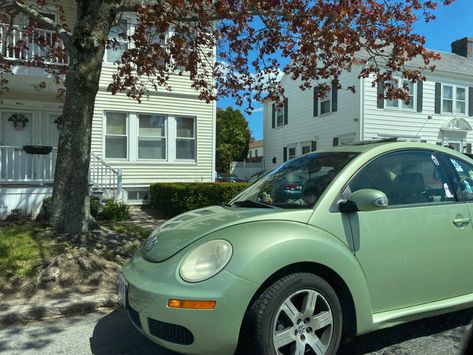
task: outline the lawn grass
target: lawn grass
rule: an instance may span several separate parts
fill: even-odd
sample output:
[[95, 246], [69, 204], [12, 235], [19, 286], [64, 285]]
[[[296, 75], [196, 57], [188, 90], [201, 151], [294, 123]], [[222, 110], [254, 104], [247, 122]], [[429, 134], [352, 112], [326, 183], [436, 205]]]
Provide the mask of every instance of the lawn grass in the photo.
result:
[[14, 276], [20, 278], [24, 278], [32, 275], [37, 266], [55, 256], [62, 250], [64, 246], [55, 242], [53, 233], [46, 230], [46, 227], [40, 224], [30, 222], [22, 224], [18, 224], [4, 225], [0, 226], [0, 275], [3, 275], [0, 279], [0, 290], [6, 280]]
[[99, 221], [100, 225], [113, 231], [121, 234], [125, 234], [142, 239], [147, 239], [153, 230], [153, 229], [140, 226], [135, 223], [131, 222], [113, 222]]

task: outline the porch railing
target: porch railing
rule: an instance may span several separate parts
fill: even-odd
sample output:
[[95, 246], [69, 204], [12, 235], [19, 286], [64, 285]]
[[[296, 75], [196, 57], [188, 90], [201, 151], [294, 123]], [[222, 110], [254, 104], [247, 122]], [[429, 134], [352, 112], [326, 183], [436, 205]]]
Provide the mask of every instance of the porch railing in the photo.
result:
[[[0, 146], [0, 183], [7, 184], [28, 184], [41, 185], [53, 183], [57, 154], [57, 149], [55, 146], [49, 154], [27, 154], [22, 147], [16, 146]], [[122, 199], [122, 171], [112, 167], [96, 154], [91, 153], [91, 157], [89, 171], [89, 183], [92, 193], [99, 194], [101, 198], [118, 200]]]
[[34, 183], [39, 184], [52, 183], [54, 176], [55, 166], [57, 154], [57, 148], [53, 148], [49, 154], [27, 154], [22, 147], [14, 146], [0, 146], [0, 183]]
[[64, 46], [57, 33], [54, 31], [39, 29], [34, 29], [31, 33], [27, 33], [24, 29], [17, 26], [8, 27], [9, 25], [0, 23], [0, 54], [7, 59], [20, 61], [39, 60], [48, 64], [61, 65], [65, 65], [69, 64], [69, 59], [63, 55]]
[[100, 157], [92, 152], [91, 157], [89, 171], [89, 183], [91, 186], [92, 193], [100, 193], [101, 198], [118, 200], [122, 200], [122, 173], [121, 169], [117, 169], [112, 167], [108, 164]]

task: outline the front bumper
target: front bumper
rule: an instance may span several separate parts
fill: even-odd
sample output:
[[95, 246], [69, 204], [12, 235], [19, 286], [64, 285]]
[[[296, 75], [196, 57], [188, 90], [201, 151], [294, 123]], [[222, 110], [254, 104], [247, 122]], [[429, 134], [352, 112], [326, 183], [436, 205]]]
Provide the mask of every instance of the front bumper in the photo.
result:
[[[232, 354], [236, 351], [241, 324], [245, 313], [251, 299], [258, 289], [258, 285], [239, 278], [224, 270], [208, 280], [193, 284], [182, 281], [178, 274], [178, 266], [181, 256], [175, 256], [161, 263], [151, 263], [138, 256], [123, 268], [122, 274], [128, 283], [127, 302], [127, 310], [132, 322], [143, 334], [156, 343], [171, 350], [188, 354]], [[168, 308], [167, 304], [169, 299], [202, 300], [213, 300], [217, 302], [214, 310], [197, 310]]]

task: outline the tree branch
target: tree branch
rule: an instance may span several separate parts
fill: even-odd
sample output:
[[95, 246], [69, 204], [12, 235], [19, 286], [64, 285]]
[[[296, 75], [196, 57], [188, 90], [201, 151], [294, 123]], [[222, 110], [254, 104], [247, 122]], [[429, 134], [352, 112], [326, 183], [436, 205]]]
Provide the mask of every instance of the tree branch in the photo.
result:
[[64, 27], [52, 20], [46, 17], [42, 16], [39, 12], [27, 5], [19, 3], [15, 0], [6, 0], [5, 6], [10, 7], [17, 10], [18, 12], [22, 13], [46, 26], [48, 29], [56, 31], [58, 33], [66, 48], [66, 49], [70, 50], [74, 48], [71, 41], [71, 37], [68, 31]]

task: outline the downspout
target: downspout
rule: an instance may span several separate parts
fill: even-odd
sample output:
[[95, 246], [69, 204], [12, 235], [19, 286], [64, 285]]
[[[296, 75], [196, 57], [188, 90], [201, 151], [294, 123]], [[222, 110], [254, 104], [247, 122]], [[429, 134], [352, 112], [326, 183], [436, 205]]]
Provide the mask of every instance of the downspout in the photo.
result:
[[360, 78], [360, 105], [359, 126], [359, 132], [360, 141], [362, 141], [365, 139], [364, 134], [364, 113], [365, 109], [364, 88], [365, 80], [364, 78]]

